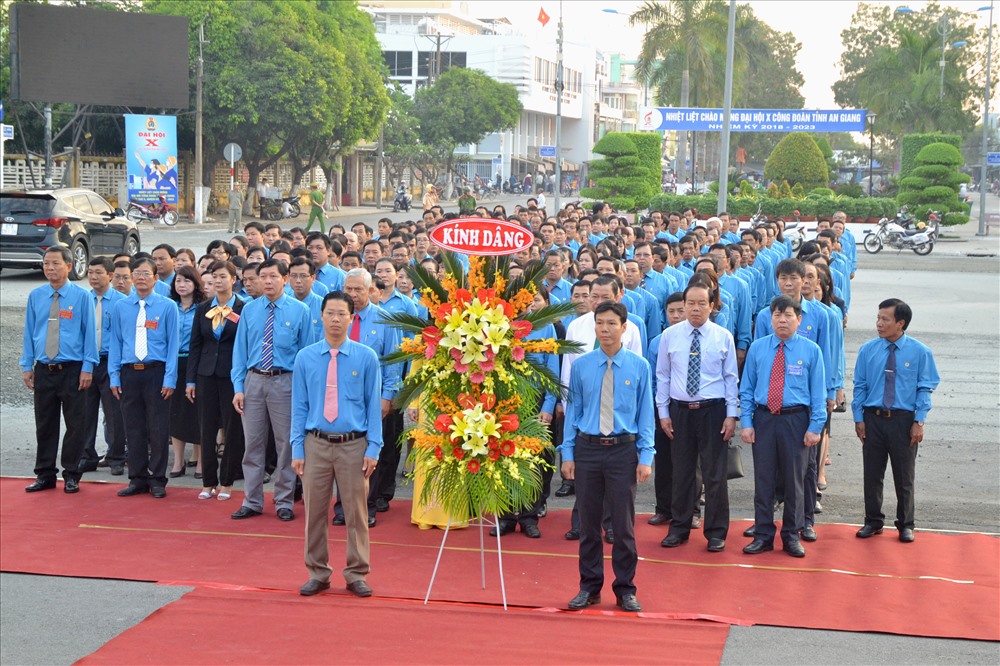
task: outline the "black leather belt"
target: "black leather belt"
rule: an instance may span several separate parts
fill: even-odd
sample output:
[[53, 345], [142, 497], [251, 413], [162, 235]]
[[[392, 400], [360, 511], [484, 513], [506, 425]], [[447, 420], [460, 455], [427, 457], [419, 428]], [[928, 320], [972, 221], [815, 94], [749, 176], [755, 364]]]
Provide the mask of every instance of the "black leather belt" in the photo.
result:
[[606, 446], [613, 446], [623, 444], [630, 444], [636, 442], [636, 435], [632, 434], [626, 434], [607, 436], [596, 436], [578, 432], [577, 439], [588, 444]]
[[711, 399], [698, 401], [688, 402], [672, 399], [671, 402], [682, 408], [690, 410], [695, 410], [709, 407], [721, 404], [725, 404], [725, 398], [721, 398], [719, 399]]
[[280, 368], [273, 368], [269, 370], [262, 370], [253, 366], [249, 371], [255, 374], [268, 377], [279, 376], [285, 374], [289, 374], [293, 371], [289, 370]]
[[128, 363], [122, 364], [122, 368], [129, 368], [133, 370], [140, 371], [161, 367], [165, 366], [164, 361], [150, 361], [152, 362], [138, 363]]
[[342, 443], [367, 438], [366, 432], [357, 432], [335, 433], [326, 432], [318, 430], [312, 430], [308, 433], [318, 438], [333, 443]]
[[780, 415], [792, 414], [808, 410], [808, 407], [804, 405], [798, 405], [786, 407], [782, 407], [778, 412], [772, 413], [768, 407], [764, 405], [758, 405], [756, 410], [761, 410], [770, 413]]
[[37, 362], [35, 366], [36, 370], [45, 370], [49, 372], [59, 372], [65, 370], [73, 369], [82, 365], [82, 361], [67, 361], [69, 362], [53, 363], [45, 363]]
[[911, 417], [914, 416], [914, 412], [909, 410], [889, 409], [870, 407], [864, 407], [864, 413], [883, 418], [891, 418], [895, 416], [907, 416]]

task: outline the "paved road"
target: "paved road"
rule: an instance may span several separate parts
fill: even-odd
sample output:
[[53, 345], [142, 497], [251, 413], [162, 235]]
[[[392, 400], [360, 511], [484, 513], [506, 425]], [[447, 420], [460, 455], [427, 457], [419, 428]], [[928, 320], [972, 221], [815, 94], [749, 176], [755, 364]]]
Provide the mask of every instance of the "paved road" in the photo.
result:
[[[928, 258], [906, 253], [862, 254], [847, 335], [848, 365], [851, 369], [857, 348], [873, 335], [877, 302], [892, 295], [910, 302], [915, 312], [910, 334], [933, 347], [942, 377], [919, 456], [917, 482], [917, 516], [919, 529], [972, 530], [1000, 534], [1000, 448], [997, 443], [1000, 385], [1000, 263], [996, 257], [997, 238], [973, 239], [974, 229], [968, 224], [953, 243], [941, 243]], [[853, 636], [846, 642], [839, 633], [756, 627], [732, 629], [724, 660], [728, 663], [958, 663], [998, 663], [1000, 656], [997, 644], [874, 636]], [[24, 301], [29, 290], [43, 281], [38, 273], [5, 270], [0, 278], [0, 475], [29, 476], [33, 465], [33, 421], [28, 394], [21, 383], [17, 362], [20, 352]], [[88, 628], [60, 624], [58, 641], [38, 639], [40, 624], [14, 621], [45, 599], [44, 607], [57, 606], [58, 593], [35, 593], [39, 579], [3, 576], [0, 599], [0, 623], [4, 635], [0, 663], [68, 663], [92, 651], [92, 644], [81, 641], [76, 652], [67, 648], [65, 636]], [[823, 499], [822, 521], [858, 523], [862, 516], [861, 458], [849, 414], [835, 414], [831, 466], [827, 468], [830, 486]], [[196, 229], [182, 224], [172, 230], [158, 230], [143, 237], [146, 249], [164, 239], [178, 246], [202, 247], [223, 230], [222, 225]], [[730, 484], [733, 519], [752, 516], [752, 461], [746, 452], [748, 478]], [[114, 608], [129, 601], [119, 595], [119, 583], [104, 581], [72, 581]], [[194, 499], [196, 482], [189, 476], [170, 484], [170, 495]], [[638, 511], [652, 511], [652, 485], [646, 483], [639, 491]], [[568, 526], [541, 522], [545, 538], [559, 538]], [[15, 651], [16, 641], [7, 639], [14, 627], [18, 637], [33, 645], [31, 652]], [[137, 621], [137, 616], [123, 614], [111, 625], [117, 632]], [[373, 212], [343, 219], [351, 222], [361, 219], [371, 224], [383, 215]], [[781, 644], [796, 646], [782, 662], [772, 648]], [[743, 541], [734, 532], [729, 547], [741, 547]], [[105, 471], [87, 477], [111, 480]], [[411, 488], [403, 485], [399, 495], [409, 497]], [[570, 506], [565, 500], [552, 500], [552, 506]]]

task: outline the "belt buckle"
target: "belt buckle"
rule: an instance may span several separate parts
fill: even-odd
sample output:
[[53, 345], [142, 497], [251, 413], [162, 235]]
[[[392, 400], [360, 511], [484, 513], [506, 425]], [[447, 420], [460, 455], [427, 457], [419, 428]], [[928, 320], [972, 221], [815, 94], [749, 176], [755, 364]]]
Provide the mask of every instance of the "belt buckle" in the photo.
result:
[[689, 402], [688, 405], [689, 410], [697, 410], [701, 408], [701, 401], [696, 401], [698, 402]]
[[146, 367], [144, 363], [137, 363], [132, 366], [134, 370], [143, 371]]
[[600, 446], [613, 446], [615, 443], [615, 437], [610, 436], [606, 437], [603, 436], [598, 438]]
[[48, 371], [51, 372], [57, 371], [62, 369], [62, 364], [55, 363], [51, 363], [46, 366]]

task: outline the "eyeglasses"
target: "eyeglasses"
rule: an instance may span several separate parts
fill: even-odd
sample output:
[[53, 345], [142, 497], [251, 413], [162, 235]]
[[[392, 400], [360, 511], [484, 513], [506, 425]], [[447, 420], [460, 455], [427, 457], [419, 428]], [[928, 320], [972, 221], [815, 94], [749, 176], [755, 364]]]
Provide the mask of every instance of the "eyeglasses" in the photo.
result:
[[132, 273], [132, 278], [148, 278], [155, 277], [153, 273], [146, 271], [136, 271]]

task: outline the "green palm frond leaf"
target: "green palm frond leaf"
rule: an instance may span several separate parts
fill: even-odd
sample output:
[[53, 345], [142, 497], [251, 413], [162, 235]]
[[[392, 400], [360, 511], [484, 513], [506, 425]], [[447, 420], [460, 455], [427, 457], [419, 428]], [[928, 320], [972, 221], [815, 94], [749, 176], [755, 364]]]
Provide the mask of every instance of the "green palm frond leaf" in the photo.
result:
[[531, 284], [539, 285], [543, 279], [548, 269], [543, 262], [533, 261], [526, 266], [522, 275], [509, 282], [502, 297], [509, 300], [522, 289]]
[[390, 365], [399, 363], [410, 362], [425, 358], [422, 354], [411, 352], [395, 351], [381, 357], [380, 362], [386, 365]]
[[403, 312], [388, 313], [379, 323], [396, 327], [403, 330], [419, 334], [427, 327], [433, 324], [431, 320]]
[[445, 273], [454, 277], [457, 283], [461, 287], [467, 287], [467, 280], [464, 266], [455, 253], [447, 250], [442, 250], [439, 254], [439, 260], [445, 269]]
[[422, 293], [429, 291], [435, 295], [440, 303], [448, 302], [448, 292], [440, 283], [437, 277], [418, 263], [410, 266], [406, 267], [406, 271], [414, 285], [414, 287]]
[[576, 304], [569, 302], [548, 305], [534, 312], [527, 311], [521, 315], [520, 319], [532, 323], [533, 330], [538, 330], [549, 324], [554, 323], [567, 316], [576, 314]]

